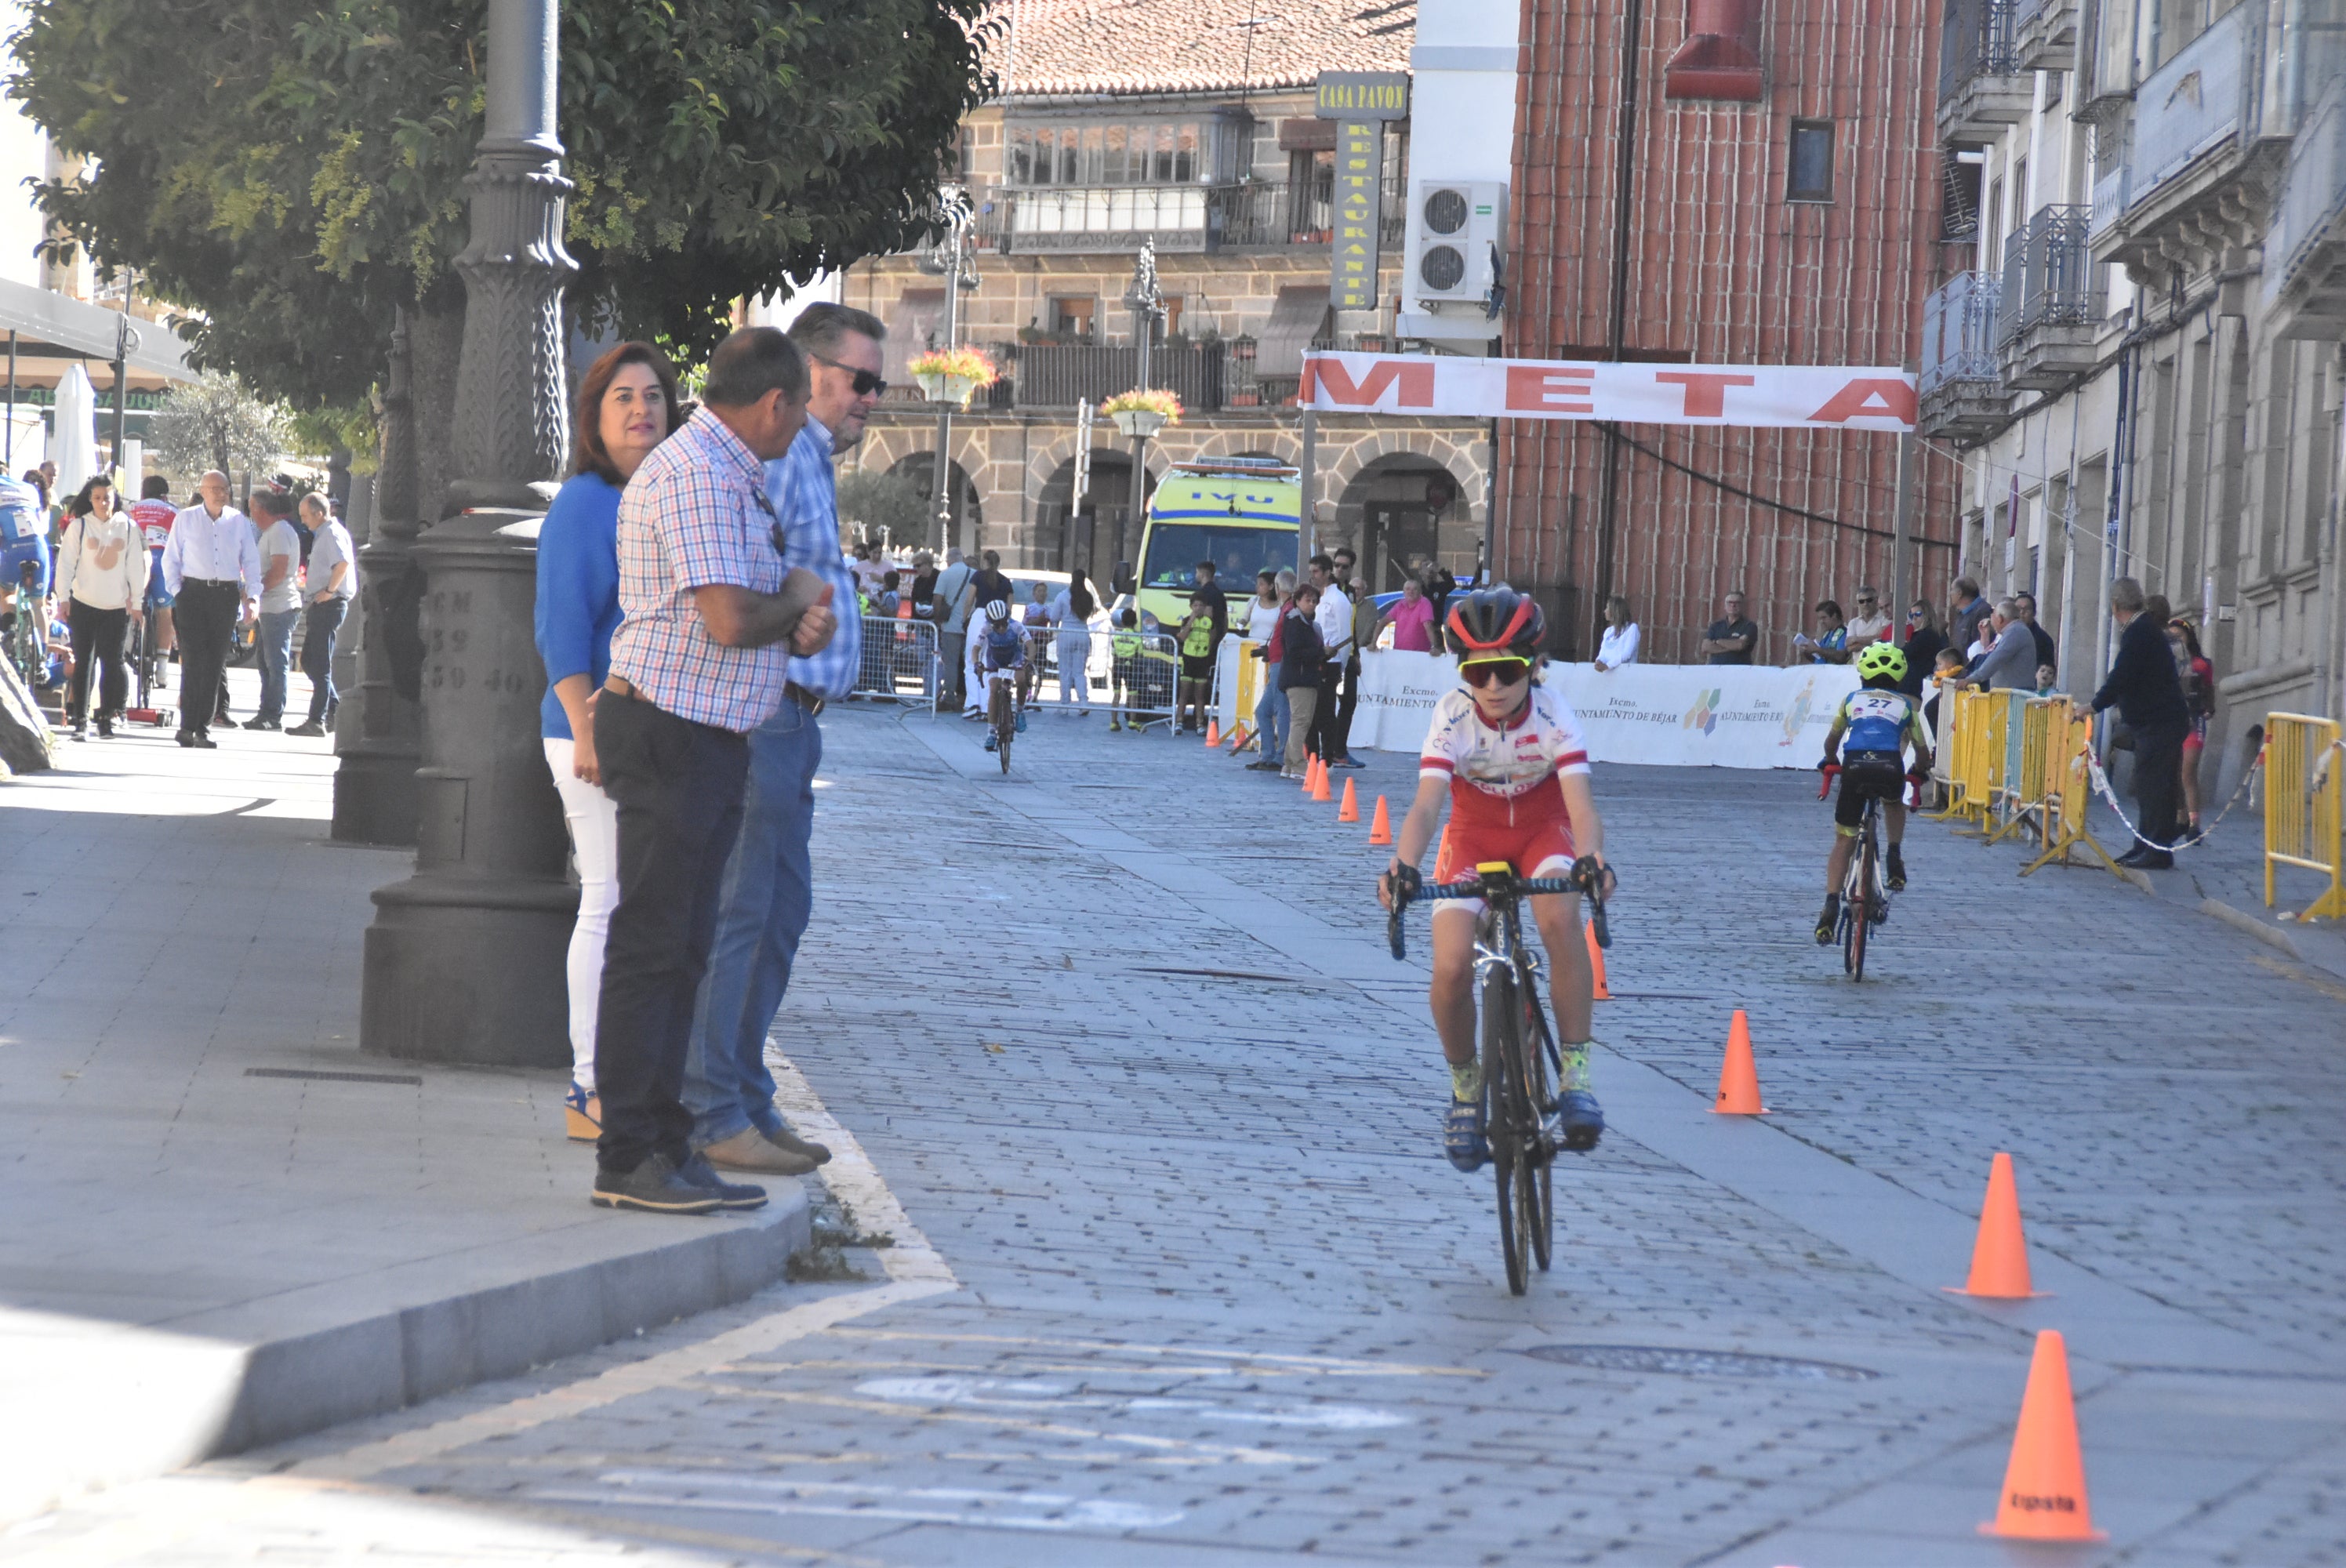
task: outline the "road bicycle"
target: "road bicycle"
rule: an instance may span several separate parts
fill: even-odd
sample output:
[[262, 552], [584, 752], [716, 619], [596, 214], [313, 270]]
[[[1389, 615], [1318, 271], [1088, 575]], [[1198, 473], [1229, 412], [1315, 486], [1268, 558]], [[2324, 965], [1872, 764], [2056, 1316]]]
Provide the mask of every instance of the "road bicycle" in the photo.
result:
[[44, 616], [46, 607], [40, 585], [40, 567], [36, 562], [27, 561], [22, 565], [11, 604], [12, 618], [6, 653], [10, 665], [15, 669], [28, 694], [36, 693], [49, 679], [49, 661]]
[[1502, 1255], [1511, 1294], [1525, 1295], [1531, 1266], [1547, 1272], [1552, 1257], [1552, 1161], [1557, 1150], [1556, 1084], [1562, 1079], [1563, 1062], [1540, 997], [1538, 941], [1524, 941], [1523, 900], [1537, 895], [1588, 893], [1591, 928], [1600, 949], [1610, 945], [1603, 897], [1604, 868], [1584, 856], [1565, 878], [1523, 878], [1505, 861], [1480, 864], [1472, 879], [1443, 884], [1418, 884], [1413, 868], [1403, 867], [1388, 922], [1388, 940], [1395, 960], [1405, 957], [1403, 911], [1413, 900], [1482, 899], [1487, 903], [1476, 923], [1474, 968], [1480, 1002], [1485, 1135], [1494, 1173]]
[[1011, 744], [1015, 733], [1015, 722], [1018, 705], [1013, 691], [1014, 682], [996, 674], [989, 674], [987, 677], [989, 691], [989, 721], [1002, 773], [1006, 775], [1010, 768]]
[[[1882, 797], [1869, 793], [1863, 804], [1856, 849], [1842, 881], [1836, 938], [1842, 950], [1845, 972], [1853, 983], [1862, 981], [1870, 930], [1885, 922], [1889, 912], [1889, 890], [1879, 850]], [[1840, 764], [1829, 763], [1822, 766], [1819, 799], [1829, 795], [1834, 777], [1844, 771]], [[1908, 775], [1908, 784], [1916, 784], [1915, 776]]]

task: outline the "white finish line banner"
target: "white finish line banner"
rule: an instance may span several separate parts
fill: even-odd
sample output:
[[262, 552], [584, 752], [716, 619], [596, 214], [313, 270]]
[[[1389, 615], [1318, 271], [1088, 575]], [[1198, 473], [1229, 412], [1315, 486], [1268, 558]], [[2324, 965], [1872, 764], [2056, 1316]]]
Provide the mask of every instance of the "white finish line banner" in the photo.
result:
[[1464, 357], [1327, 353], [1304, 358], [1300, 403], [1316, 411], [1724, 426], [1865, 430], [1905, 433], [1916, 426], [1917, 397], [1914, 377], [1897, 368], [1758, 365], [1725, 366], [1479, 359]]
[[[1860, 685], [1855, 669], [1843, 666], [1768, 667], [1633, 665], [1601, 674], [1589, 664], [1549, 664], [1541, 678], [1567, 700], [1578, 718], [1595, 760], [1611, 763], [1770, 769], [1813, 769], [1822, 757], [1824, 738], [1841, 698]], [[1356, 747], [1412, 753], [1422, 748], [1436, 701], [1460, 686], [1451, 657], [1372, 649], [1363, 655], [1360, 698], [1350, 740]]]

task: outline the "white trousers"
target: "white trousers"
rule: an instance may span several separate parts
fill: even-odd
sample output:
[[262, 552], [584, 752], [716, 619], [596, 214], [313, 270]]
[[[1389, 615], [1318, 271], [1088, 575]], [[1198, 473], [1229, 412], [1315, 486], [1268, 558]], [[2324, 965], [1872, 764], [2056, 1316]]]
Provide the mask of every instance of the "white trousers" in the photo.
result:
[[581, 884], [579, 911], [567, 952], [566, 974], [575, 1083], [593, 1091], [600, 981], [610, 917], [618, 898], [617, 803], [598, 786], [577, 778], [573, 770], [574, 741], [568, 738], [545, 738], [543, 744], [553, 779], [561, 799]]

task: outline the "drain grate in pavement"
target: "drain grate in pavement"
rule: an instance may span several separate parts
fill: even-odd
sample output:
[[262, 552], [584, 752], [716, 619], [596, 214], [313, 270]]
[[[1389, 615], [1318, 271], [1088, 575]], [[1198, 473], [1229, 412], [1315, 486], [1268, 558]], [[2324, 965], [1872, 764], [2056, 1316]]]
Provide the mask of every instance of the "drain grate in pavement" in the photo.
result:
[[252, 1077], [373, 1084], [411, 1086], [422, 1086], [421, 1075], [268, 1067], [247, 1068], [244, 1075]]
[[1854, 1366], [1763, 1355], [1657, 1347], [1562, 1344], [1530, 1347], [1522, 1353], [1550, 1362], [1616, 1371], [1732, 1378], [1851, 1381], [1872, 1380], [1882, 1374]]

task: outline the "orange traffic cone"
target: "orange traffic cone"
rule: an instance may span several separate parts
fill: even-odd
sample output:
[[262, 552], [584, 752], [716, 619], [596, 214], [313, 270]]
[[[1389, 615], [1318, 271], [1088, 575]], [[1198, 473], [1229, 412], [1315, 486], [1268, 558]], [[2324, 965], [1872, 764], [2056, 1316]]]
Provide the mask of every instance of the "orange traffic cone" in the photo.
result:
[[1381, 794], [1377, 798], [1373, 812], [1372, 829], [1368, 840], [1371, 846], [1389, 846], [1394, 841], [1390, 822], [1386, 798]]
[[2056, 1329], [2039, 1332], [1994, 1522], [1980, 1525], [1980, 1533], [2008, 1538], [2045, 1541], [2101, 1541], [2107, 1535], [2092, 1528], [2064, 1338]]
[[1218, 748], [1221, 742], [1218, 716], [1209, 716], [1204, 741], [1204, 746], [1208, 748]]
[[1994, 1299], [2026, 1299], [2034, 1296], [2012, 1160], [2008, 1153], [1999, 1152], [1994, 1156], [1967, 1282], [1964, 1288], [1942, 1288], [1951, 1292]]
[[1232, 756], [1236, 757], [1245, 751], [1252, 738], [1250, 728], [1244, 722], [1235, 724], [1229, 741]]
[[1315, 802], [1325, 803], [1332, 799], [1330, 783], [1330, 770], [1323, 760], [1319, 765], [1316, 770], [1311, 799]]
[[1306, 798], [1310, 798], [1318, 775], [1319, 762], [1317, 754], [1307, 752], [1306, 760], [1306, 768], [1302, 781], [1303, 791]]
[[1348, 778], [1342, 796], [1337, 820], [1345, 823], [1357, 823], [1360, 819], [1353, 779]]
[[1746, 1013], [1739, 1008], [1733, 1013], [1713, 1112], [1717, 1114], [1752, 1115], [1767, 1114], [1761, 1099]]
[[1584, 929], [1593, 977], [1592, 1001], [1612, 1000], [1606, 983], [1606, 972], [1603, 950], [1597, 943], [1593, 922], [1585, 922]]

